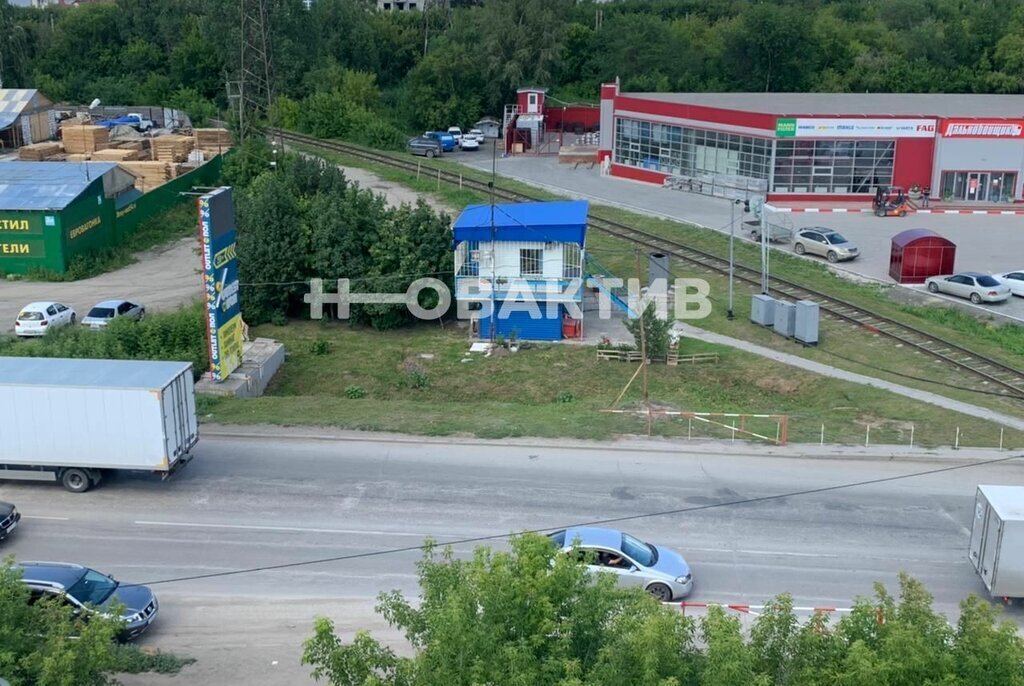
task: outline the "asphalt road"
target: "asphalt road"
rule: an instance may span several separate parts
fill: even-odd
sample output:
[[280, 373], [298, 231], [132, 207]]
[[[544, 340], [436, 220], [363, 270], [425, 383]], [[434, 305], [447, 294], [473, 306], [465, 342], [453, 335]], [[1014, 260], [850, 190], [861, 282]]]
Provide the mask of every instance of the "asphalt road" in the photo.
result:
[[[928, 585], [940, 610], [952, 614], [965, 594], [985, 592], [966, 557], [974, 490], [978, 483], [1024, 484], [1024, 460], [842, 490], [722, 507], [723, 503], [906, 474], [944, 465], [864, 459], [835, 460], [692, 453], [661, 453], [618, 446], [606, 449], [516, 446], [504, 443], [348, 441], [204, 438], [193, 463], [169, 482], [133, 475], [114, 477], [89, 494], [73, 495], [52, 484], [3, 483], [0, 498], [16, 502], [25, 515], [22, 528], [0, 550], [20, 558], [76, 561], [102, 569], [125, 581], [152, 583], [162, 601], [162, 616], [142, 642], [199, 658], [185, 673], [194, 683], [305, 684], [308, 671], [296, 663], [314, 614], [332, 615], [347, 632], [363, 626], [381, 630], [390, 642], [401, 639], [371, 614], [375, 594], [395, 588], [416, 594], [415, 551], [231, 576], [163, 583], [170, 579], [416, 546], [428, 535], [441, 542], [669, 510], [704, 508], [613, 525], [684, 552], [693, 567], [696, 587], [691, 600], [757, 604], [780, 592], [792, 592], [798, 605], [848, 606], [855, 596], [871, 594], [876, 579], [894, 588], [897, 572], [905, 569]], [[125, 684], [165, 684], [166, 677], [130, 678]], [[468, 555], [474, 544], [457, 543], [456, 552]], [[1021, 622], [1024, 612], [1015, 609], [1008, 615]]]

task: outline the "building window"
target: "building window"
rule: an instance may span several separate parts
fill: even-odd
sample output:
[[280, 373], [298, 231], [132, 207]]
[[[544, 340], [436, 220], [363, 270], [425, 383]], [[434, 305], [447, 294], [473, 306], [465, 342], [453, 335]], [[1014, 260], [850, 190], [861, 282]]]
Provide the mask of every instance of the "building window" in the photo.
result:
[[574, 243], [567, 243], [563, 245], [563, 253], [562, 258], [563, 260], [562, 279], [569, 279], [580, 278], [582, 275], [582, 251], [579, 245]]
[[941, 198], [945, 200], [989, 202], [1002, 202], [1012, 198], [1016, 187], [1017, 174], [1013, 172], [959, 171], [942, 171], [940, 190]]
[[650, 169], [672, 175], [693, 176], [704, 174], [741, 176], [754, 179], [767, 180], [769, 176], [772, 140], [665, 124], [652, 123], [626, 118], [617, 118], [615, 128], [614, 163]]
[[480, 253], [478, 241], [464, 241], [458, 244], [456, 258], [458, 276], [479, 276], [479, 261]]
[[892, 182], [895, 147], [895, 140], [811, 140], [788, 139], [776, 141], [772, 192], [781, 193], [858, 194], [873, 193], [876, 187], [889, 187]]
[[520, 276], [539, 276], [543, 274], [543, 249], [535, 248], [520, 249]]

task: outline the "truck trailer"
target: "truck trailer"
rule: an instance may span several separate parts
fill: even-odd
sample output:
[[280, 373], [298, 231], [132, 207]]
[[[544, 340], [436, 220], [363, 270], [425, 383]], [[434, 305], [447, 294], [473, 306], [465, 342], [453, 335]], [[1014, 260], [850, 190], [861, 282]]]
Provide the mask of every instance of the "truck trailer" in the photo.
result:
[[69, 491], [81, 493], [98, 484], [105, 473], [116, 470], [145, 471], [167, 477], [188, 463], [198, 437], [192, 364], [180, 362], [14, 357], [0, 357], [0, 479], [22, 479], [58, 481]]
[[970, 538], [969, 558], [991, 595], [1006, 602], [1024, 598], [1024, 486], [990, 485], [980, 485], [977, 489], [976, 500]]

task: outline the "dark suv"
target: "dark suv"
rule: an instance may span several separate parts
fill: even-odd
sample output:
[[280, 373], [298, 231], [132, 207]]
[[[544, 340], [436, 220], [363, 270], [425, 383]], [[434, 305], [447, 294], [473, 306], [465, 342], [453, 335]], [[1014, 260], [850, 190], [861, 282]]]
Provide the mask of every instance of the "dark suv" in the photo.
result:
[[124, 628], [118, 638], [123, 641], [131, 640], [144, 632], [156, 617], [159, 607], [156, 597], [148, 587], [139, 585], [122, 585], [111, 577], [89, 568], [77, 564], [53, 562], [23, 562], [16, 565], [22, 572], [22, 580], [31, 590], [33, 600], [48, 597], [60, 597], [77, 613], [97, 613], [108, 617], [114, 605], [122, 604], [121, 618], [124, 623]]
[[12, 533], [17, 526], [21, 518], [21, 514], [19, 513], [14, 505], [6, 502], [0, 501], [0, 540], [2, 540]]

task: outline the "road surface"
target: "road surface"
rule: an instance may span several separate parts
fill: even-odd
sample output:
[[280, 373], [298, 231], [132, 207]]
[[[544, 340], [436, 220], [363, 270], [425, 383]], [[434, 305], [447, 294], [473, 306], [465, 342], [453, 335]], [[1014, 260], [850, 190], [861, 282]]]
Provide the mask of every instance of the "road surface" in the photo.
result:
[[[102, 569], [125, 581], [154, 583], [162, 602], [162, 616], [141, 642], [198, 658], [180, 677], [195, 683], [268, 685], [309, 683], [307, 670], [297, 663], [314, 614], [330, 615], [347, 631], [369, 626], [397, 645], [402, 639], [371, 613], [376, 594], [395, 588], [415, 595], [417, 551], [231, 576], [165, 583], [169, 579], [415, 546], [428, 535], [441, 542], [670, 510], [692, 511], [633, 520], [615, 526], [683, 551], [694, 569], [695, 591], [691, 600], [757, 604], [783, 591], [792, 592], [798, 605], [848, 606], [855, 596], [871, 594], [876, 579], [894, 588], [897, 571], [906, 570], [927, 584], [940, 610], [951, 613], [964, 595], [985, 591], [965, 557], [975, 486], [979, 483], [1024, 484], [1024, 460], [822, 493], [791, 496], [759, 503], [697, 509], [729, 502], [911, 473], [953, 463], [767, 457], [690, 452], [657, 452], [623, 446], [582, 449], [555, 442], [544, 447], [463, 441], [325, 440], [203, 438], [193, 463], [167, 483], [144, 476], [114, 476], [88, 495], [73, 495], [52, 484], [2, 483], [0, 499], [14, 501], [24, 513], [23, 527], [0, 550], [19, 558], [75, 561]], [[125, 684], [172, 684], [171, 678], [150, 676], [125, 679]], [[456, 552], [468, 554], [474, 545], [459, 543]], [[1020, 622], [1024, 613], [1014, 609], [1009, 616]]]

